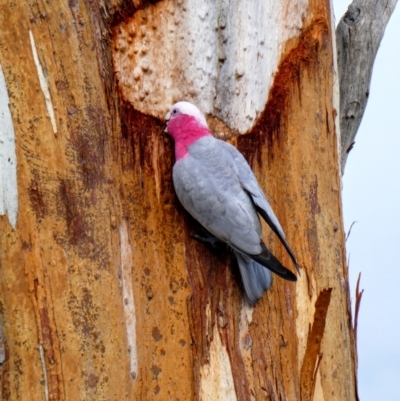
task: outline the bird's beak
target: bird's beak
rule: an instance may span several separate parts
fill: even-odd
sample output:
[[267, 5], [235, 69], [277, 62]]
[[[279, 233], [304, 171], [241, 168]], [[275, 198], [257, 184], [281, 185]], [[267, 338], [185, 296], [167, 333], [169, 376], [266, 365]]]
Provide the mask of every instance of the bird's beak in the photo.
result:
[[163, 131], [166, 133], [168, 133], [168, 123], [170, 119], [170, 112], [168, 112], [165, 117], [165, 126]]

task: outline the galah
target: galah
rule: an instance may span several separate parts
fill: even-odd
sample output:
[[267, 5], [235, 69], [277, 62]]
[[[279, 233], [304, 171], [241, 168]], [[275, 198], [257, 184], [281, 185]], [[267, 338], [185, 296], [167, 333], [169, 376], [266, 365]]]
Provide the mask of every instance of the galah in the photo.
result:
[[227, 244], [235, 253], [247, 297], [253, 305], [272, 284], [272, 272], [287, 280], [296, 281], [296, 276], [279, 262], [277, 258], [268, 250], [262, 240], [262, 229], [259, 217], [259, 213], [280, 239], [290, 256], [298, 272], [299, 268], [295, 257], [287, 242], [282, 228], [257, 181], [255, 176], [242, 154], [233, 146], [214, 137], [209, 130], [205, 117], [196, 106], [188, 102], [180, 101], [172, 106], [166, 117], [166, 131], [175, 140], [175, 153], [176, 161], [173, 168], [173, 181], [176, 193], [182, 205], [211, 235], [211, 237]]

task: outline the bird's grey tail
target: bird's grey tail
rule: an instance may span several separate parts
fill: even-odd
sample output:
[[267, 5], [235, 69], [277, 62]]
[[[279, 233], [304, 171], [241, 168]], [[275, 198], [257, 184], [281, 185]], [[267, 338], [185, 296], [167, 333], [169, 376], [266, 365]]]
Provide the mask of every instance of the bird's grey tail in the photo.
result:
[[246, 295], [250, 303], [253, 304], [259, 299], [261, 298], [263, 293], [271, 286], [273, 280], [271, 271], [266, 268], [248, 256], [241, 253], [237, 251], [234, 252], [236, 256], [244, 287]]

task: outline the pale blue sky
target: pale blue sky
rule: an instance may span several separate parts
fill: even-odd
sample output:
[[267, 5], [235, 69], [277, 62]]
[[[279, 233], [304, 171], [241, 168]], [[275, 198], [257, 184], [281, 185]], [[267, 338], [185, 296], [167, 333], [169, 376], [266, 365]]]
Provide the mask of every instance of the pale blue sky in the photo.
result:
[[[350, 258], [350, 277], [352, 300], [354, 300], [355, 286], [359, 271], [362, 272], [361, 286], [364, 290], [359, 317], [358, 340], [359, 370], [359, 393], [361, 401], [400, 401], [400, 290], [398, 286], [400, 282], [400, 264], [398, 255], [400, 247], [400, 74], [400, 6], [398, 5], [394, 12], [388, 25], [378, 53], [374, 68], [368, 106], [356, 139], [356, 144], [349, 156], [345, 170], [343, 187], [343, 200], [345, 228], [347, 232], [352, 222], [356, 221], [347, 244], [347, 252]], [[334, 0], [336, 23], [340, 20], [351, 1]]]

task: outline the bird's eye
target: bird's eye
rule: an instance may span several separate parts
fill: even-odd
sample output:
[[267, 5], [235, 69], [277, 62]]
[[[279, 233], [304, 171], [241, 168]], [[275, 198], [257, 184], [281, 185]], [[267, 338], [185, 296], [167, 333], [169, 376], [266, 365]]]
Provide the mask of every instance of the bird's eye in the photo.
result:
[[176, 108], [172, 110], [172, 114], [175, 115], [176, 115], [178, 111]]

